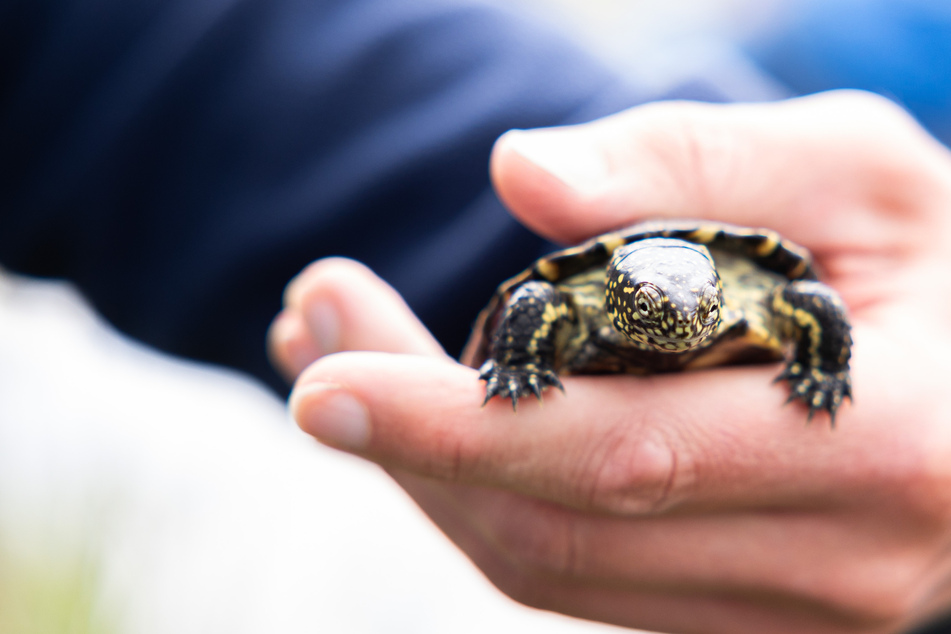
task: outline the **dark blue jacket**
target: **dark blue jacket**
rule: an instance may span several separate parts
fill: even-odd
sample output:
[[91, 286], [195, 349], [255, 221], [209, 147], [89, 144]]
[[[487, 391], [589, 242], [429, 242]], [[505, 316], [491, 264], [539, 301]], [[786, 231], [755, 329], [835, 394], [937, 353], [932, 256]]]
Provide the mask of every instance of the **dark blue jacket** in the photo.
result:
[[286, 388], [267, 364], [264, 351], [265, 328], [279, 309], [284, 284], [308, 262], [326, 255], [343, 255], [362, 260], [395, 286], [451, 353], [460, 350], [474, 316], [496, 284], [538, 255], [543, 244], [509, 218], [490, 190], [486, 166], [492, 142], [509, 128], [542, 126], [590, 119], [636, 103], [641, 96], [565, 40], [508, 12], [469, 0], [1, 0], [0, 5], [0, 264], [16, 272], [71, 279], [107, 318], [125, 332], [164, 350], [249, 371], [283, 392]]

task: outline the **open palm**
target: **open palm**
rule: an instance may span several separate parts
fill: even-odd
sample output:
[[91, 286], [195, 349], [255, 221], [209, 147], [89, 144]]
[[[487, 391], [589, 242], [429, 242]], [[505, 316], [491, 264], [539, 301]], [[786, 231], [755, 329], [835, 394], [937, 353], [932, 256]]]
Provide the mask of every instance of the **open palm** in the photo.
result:
[[951, 156], [901, 111], [882, 99], [858, 93], [833, 93], [773, 104], [716, 106], [687, 103], [646, 105], [584, 126], [508, 133], [498, 142], [491, 167], [498, 193], [521, 222], [544, 236], [568, 243], [649, 217], [696, 217], [771, 228], [812, 249], [826, 281], [841, 293], [853, 316], [853, 403], [842, 406], [833, 431], [823, 416], [808, 424], [799, 404], [785, 405], [785, 387], [771, 383], [777, 366], [736, 367], [653, 377], [566, 377], [567, 396], [549, 390], [542, 404], [527, 400], [514, 415], [509, 404], [494, 401], [481, 409], [482, 389], [475, 371], [450, 360], [395, 293], [358, 263], [328, 259], [306, 269], [289, 287], [285, 309], [272, 326], [271, 345], [275, 361], [291, 379], [300, 374], [290, 403], [301, 427], [327, 443], [383, 465], [502, 591], [530, 605], [623, 625], [672, 632], [898, 632], [951, 606], [951, 407], [944, 395], [951, 339]]

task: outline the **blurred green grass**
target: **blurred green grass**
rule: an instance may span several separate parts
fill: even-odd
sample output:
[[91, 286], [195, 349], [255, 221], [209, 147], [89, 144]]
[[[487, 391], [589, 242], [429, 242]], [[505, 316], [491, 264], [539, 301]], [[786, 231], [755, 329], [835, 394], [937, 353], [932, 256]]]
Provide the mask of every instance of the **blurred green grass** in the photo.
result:
[[119, 634], [114, 620], [104, 613], [98, 599], [100, 575], [98, 556], [88, 550], [54, 560], [28, 558], [0, 547], [0, 632], [7, 634]]
[[[19, 524], [20, 534], [9, 525], [0, 526], [0, 634], [119, 634], [118, 622], [103, 604], [103, 551], [106, 525], [96, 512], [103, 509], [93, 503], [90, 514], [96, 518], [80, 522], [68, 537], [56, 535], [58, 531], [26, 521]], [[50, 523], [64, 529], [63, 518]], [[74, 525], [72, 521], [66, 520], [65, 524]]]

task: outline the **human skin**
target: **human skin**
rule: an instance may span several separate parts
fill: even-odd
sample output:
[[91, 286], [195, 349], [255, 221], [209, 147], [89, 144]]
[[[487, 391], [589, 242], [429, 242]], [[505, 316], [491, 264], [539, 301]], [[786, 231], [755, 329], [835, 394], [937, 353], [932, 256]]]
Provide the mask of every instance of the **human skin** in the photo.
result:
[[812, 250], [825, 280], [841, 293], [853, 318], [853, 402], [842, 405], [833, 430], [825, 413], [807, 423], [804, 406], [786, 402], [787, 386], [771, 382], [779, 365], [735, 367], [650, 377], [564, 377], [565, 394], [549, 389], [542, 403], [524, 398], [516, 412], [499, 398], [480, 408], [484, 390], [475, 372], [448, 357], [393, 290], [359, 264], [341, 259], [318, 261], [293, 280], [269, 335], [273, 360], [296, 385], [289, 404], [300, 426], [319, 440], [382, 465], [501, 591], [528, 605], [632, 627], [668, 632], [900, 632], [951, 607], [951, 408], [946, 387], [951, 347], [951, 155], [900, 109], [880, 98], [856, 92], [837, 92], [770, 104], [711, 105], [669, 102], [642, 106], [587, 125], [510, 133], [498, 140], [490, 168], [501, 199], [523, 223], [548, 238], [569, 243], [649, 217], [697, 217], [772, 228]]

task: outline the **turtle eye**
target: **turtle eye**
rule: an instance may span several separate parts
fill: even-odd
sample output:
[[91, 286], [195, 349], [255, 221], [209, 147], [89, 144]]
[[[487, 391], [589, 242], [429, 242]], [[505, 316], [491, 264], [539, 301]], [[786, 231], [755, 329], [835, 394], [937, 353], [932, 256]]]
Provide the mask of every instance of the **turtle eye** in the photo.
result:
[[713, 288], [707, 288], [704, 293], [700, 315], [700, 321], [703, 326], [711, 326], [719, 322], [720, 314], [720, 304], [718, 294]]
[[653, 320], [659, 319], [662, 315], [663, 311], [663, 299], [659, 290], [652, 286], [645, 284], [640, 287], [636, 292], [633, 299], [634, 307], [637, 313], [642, 319]]
[[705, 326], [711, 326], [718, 323], [720, 315], [719, 303], [713, 303], [704, 308], [701, 314], [701, 323]]

